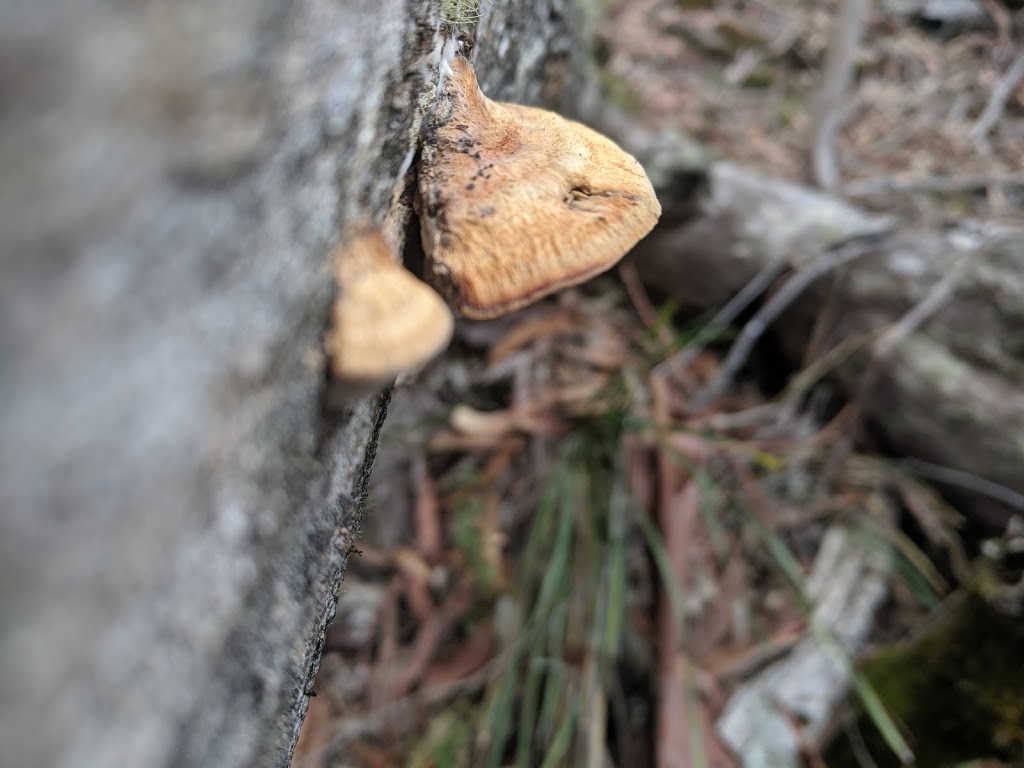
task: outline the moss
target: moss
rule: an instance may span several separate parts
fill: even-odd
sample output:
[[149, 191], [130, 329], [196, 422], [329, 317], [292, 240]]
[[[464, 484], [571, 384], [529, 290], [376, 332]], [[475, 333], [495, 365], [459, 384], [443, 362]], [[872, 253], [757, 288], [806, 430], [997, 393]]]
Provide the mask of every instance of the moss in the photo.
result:
[[760, 66], [743, 78], [741, 86], [745, 88], [758, 89], [768, 88], [775, 83], [776, 73], [770, 66]]
[[[972, 759], [985, 758], [1020, 760], [1024, 753], [1024, 664], [1020, 653], [1024, 646], [1024, 621], [996, 611], [978, 595], [970, 594], [957, 601], [950, 611], [921, 636], [881, 652], [867, 663], [864, 672], [896, 719], [903, 724], [915, 751], [918, 765], [933, 768], [952, 767]], [[878, 766], [897, 765], [865, 715], [860, 714], [857, 726]], [[830, 768], [844, 768], [858, 765], [845, 739], [840, 739], [827, 757]]]

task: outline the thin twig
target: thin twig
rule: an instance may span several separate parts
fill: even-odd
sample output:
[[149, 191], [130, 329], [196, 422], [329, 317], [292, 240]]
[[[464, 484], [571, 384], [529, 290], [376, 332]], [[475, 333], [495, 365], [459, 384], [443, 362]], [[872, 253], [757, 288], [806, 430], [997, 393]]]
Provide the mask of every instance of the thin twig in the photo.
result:
[[[925, 297], [907, 312], [875, 342], [871, 358], [851, 402], [844, 408], [850, 427], [859, 422], [869, 398], [885, 367], [901, 344], [915, 332], [948, 301], [972, 260], [973, 252], [968, 252], [934, 285]], [[836, 442], [826, 462], [826, 469], [819, 478], [819, 489], [827, 486], [846, 460], [852, 450], [854, 429], [850, 428], [846, 431], [843, 438]]]
[[855, 721], [848, 720], [845, 725], [846, 732], [854, 757], [861, 768], [878, 768], [877, 764], [872, 757], [864, 741], [863, 736], [858, 725]]
[[412, 460], [412, 480], [415, 491], [415, 501], [414, 505], [417, 549], [421, 556], [432, 563], [440, 558], [444, 548], [443, 532], [436, 486], [430, 474], [423, 451], [417, 451]]
[[898, 346], [917, 330], [942, 306], [948, 301], [972, 260], [973, 252], [968, 252], [962, 256], [944, 276], [934, 285], [926, 296], [912, 308], [888, 331], [879, 339], [875, 346], [872, 365], [880, 366], [889, 360]]
[[690, 412], [702, 410], [727, 389], [746, 361], [756, 343], [767, 328], [812, 284], [822, 276], [876, 249], [885, 238], [885, 234], [872, 234], [851, 239], [827, 251], [815, 261], [796, 273], [754, 316], [745, 326], [730, 350], [717, 377], [695, 396], [689, 407]]
[[820, 380], [863, 348], [869, 346], [883, 333], [876, 329], [845, 338], [825, 353], [809, 362], [787, 385], [782, 395], [778, 398], [780, 402], [791, 403], [799, 401]]
[[937, 465], [914, 458], [907, 458], [901, 462], [909, 471], [918, 476], [932, 481], [965, 489], [999, 501], [1019, 511], [1024, 512], [1024, 495], [1012, 489], [971, 473], [953, 468]]
[[672, 343], [672, 335], [660, 320], [658, 312], [644, 287], [635, 264], [631, 262], [620, 262], [618, 269], [619, 275], [629, 298], [641, 320], [647, 328], [656, 330], [659, 341], [666, 345]]
[[852, 79], [855, 59], [858, 44], [870, 4], [868, 0], [843, 0], [839, 13], [834, 21], [827, 50], [825, 66], [820, 88], [816, 96], [813, 120], [811, 154], [811, 169], [815, 183], [823, 189], [832, 190], [838, 185], [839, 175], [835, 158], [835, 136], [841, 120], [841, 108], [844, 95]]
[[980, 0], [992, 19], [997, 31], [997, 45], [1000, 50], [1009, 50], [1012, 43], [1012, 36], [1011, 32], [1012, 24], [1009, 13], [1006, 8], [1002, 6], [998, 0]]
[[1007, 101], [1020, 81], [1024, 78], [1024, 50], [1015, 57], [1008, 69], [993, 88], [985, 109], [968, 134], [969, 140], [976, 145], [982, 142], [1002, 116]]
[[738, 316], [749, 307], [751, 303], [764, 293], [773, 282], [788, 268], [789, 264], [785, 258], [779, 258], [767, 264], [703, 327], [697, 337], [693, 341], [674, 355], [662, 362], [655, 368], [654, 372], [663, 376], [687, 366], [696, 358], [710, 339], [716, 338], [735, 321]]
[[1015, 186], [1024, 185], [1024, 172], [999, 174], [972, 174], [960, 176], [907, 177], [895, 176], [860, 179], [849, 182], [842, 187], [842, 194], [851, 197], [859, 197], [891, 192], [953, 193], [967, 190], [986, 189], [995, 186]]

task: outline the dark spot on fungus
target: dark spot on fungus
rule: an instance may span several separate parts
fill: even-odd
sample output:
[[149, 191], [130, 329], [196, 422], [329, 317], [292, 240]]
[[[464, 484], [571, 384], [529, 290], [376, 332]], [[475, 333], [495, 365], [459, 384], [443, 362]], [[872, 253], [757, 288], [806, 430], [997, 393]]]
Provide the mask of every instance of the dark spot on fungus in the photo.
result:
[[480, 166], [475, 173], [473, 179], [482, 178], [489, 178], [489, 174], [485, 174], [485, 170], [486, 171], [494, 166], [493, 162]]
[[495, 215], [495, 208], [491, 206], [487, 206], [480, 210], [480, 214], [481, 218], [486, 218]]
[[476, 188], [474, 183], [470, 183], [466, 185], [466, 190], [471, 191]]
[[425, 211], [428, 216], [434, 218], [438, 217], [442, 212], [444, 205], [444, 201], [439, 196], [437, 199], [429, 200], [427, 203]]

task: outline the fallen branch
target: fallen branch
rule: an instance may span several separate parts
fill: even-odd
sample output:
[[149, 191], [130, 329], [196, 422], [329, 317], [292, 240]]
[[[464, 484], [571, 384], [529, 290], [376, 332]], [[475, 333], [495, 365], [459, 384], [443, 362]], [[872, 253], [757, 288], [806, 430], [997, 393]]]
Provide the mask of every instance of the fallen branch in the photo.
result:
[[845, 408], [846, 423], [851, 426], [833, 446], [824, 471], [819, 478], [819, 485], [823, 486], [829, 483], [852, 452], [856, 430], [878, 381], [899, 347], [945, 304], [949, 301], [957, 284], [961, 281], [971, 260], [971, 252], [963, 256], [945, 276], [933, 286], [925, 297], [913, 307], [896, 323], [881, 335], [873, 345], [871, 357], [852, 400]]
[[[893, 452], [976, 476], [1024, 495], [1024, 447], [1019, 438], [1024, 429], [1024, 362], [1020, 360], [1019, 330], [1024, 322], [1024, 242], [1019, 229], [965, 222], [953, 228], [892, 228], [892, 220], [872, 215], [830, 195], [718, 162], [706, 168], [704, 182], [689, 185], [700, 192], [684, 200], [662, 200], [667, 209], [687, 212], [684, 221], [662, 225], [633, 254], [638, 270], [648, 287], [694, 311], [722, 307], [767, 267], [780, 259], [797, 272], [840, 244], [874, 233], [888, 233], [873, 252], [842, 268], [844, 277], [829, 290], [810, 284], [792, 300], [775, 297], [784, 312], [763, 310], [736, 342], [723, 376], [693, 407], [710, 401], [742, 365], [751, 347], [770, 322], [786, 364], [802, 367], [811, 334], [819, 335], [818, 348], [837, 349], [848, 339], [864, 339], [899, 322], [962, 259], [965, 248], [973, 250], [977, 266], [929, 323], [908, 336], [882, 371], [865, 407], [864, 419]], [[1001, 531], [1015, 508], [997, 497], [950, 486], [950, 497], [967, 516]], [[860, 341], [847, 345], [828, 367], [831, 380], [852, 397], [863, 375], [863, 363], [846, 364], [847, 351], [859, 355]]]
[[878, 248], [884, 236], [869, 235], [845, 243], [824, 254], [817, 260], [801, 270], [747, 322], [726, 358], [716, 379], [695, 396], [690, 405], [691, 411], [696, 412], [706, 407], [729, 387], [748, 358], [756, 343], [764, 332], [807, 288], [821, 277]]
[[851, 197], [862, 197], [891, 192], [955, 193], [964, 191], [977, 190], [1001, 186], [1024, 186], [1024, 173], [1006, 173], [1004, 174], [973, 174], [960, 176], [906, 177], [898, 176], [860, 179], [849, 182], [842, 189], [843, 195]]
[[836, 189], [839, 182], [839, 174], [835, 157], [835, 136], [841, 121], [841, 109], [844, 95], [852, 79], [857, 48], [870, 4], [868, 0], [843, 0], [838, 16], [834, 20], [826, 55], [826, 60], [820, 88], [816, 96], [812, 120], [811, 168], [814, 180], [818, 186], [828, 190]]
[[969, 140], [977, 146], [984, 140], [1001, 117], [1005, 109], [1006, 103], [1013, 91], [1024, 77], [1024, 52], [1020, 52], [1015, 58], [1007, 70], [993, 88], [985, 109], [968, 134]]

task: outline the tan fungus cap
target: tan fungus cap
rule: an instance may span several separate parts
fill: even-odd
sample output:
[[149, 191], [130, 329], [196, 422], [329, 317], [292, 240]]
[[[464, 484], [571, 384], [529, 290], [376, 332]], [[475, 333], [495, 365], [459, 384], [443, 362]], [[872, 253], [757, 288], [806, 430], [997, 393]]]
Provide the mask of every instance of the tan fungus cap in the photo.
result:
[[419, 207], [422, 239], [427, 258], [425, 276], [464, 316], [479, 319], [495, 317], [520, 308], [554, 291], [580, 283], [610, 268], [653, 228], [662, 212], [651, 183], [639, 163], [610, 140], [583, 125], [541, 109], [490, 101], [480, 90], [472, 67], [464, 57], [456, 56], [445, 92], [451, 103], [451, 112], [435, 124], [425, 144], [419, 175]]
[[394, 379], [399, 373], [421, 366], [445, 349], [452, 335], [453, 323], [451, 312], [441, 298], [430, 288], [418, 280], [394, 259], [381, 233], [374, 228], [349, 240], [335, 251], [334, 264], [339, 293], [333, 306], [332, 327], [327, 339], [327, 348], [334, 376], [344, 381], [359, 384], [379, 384]]

